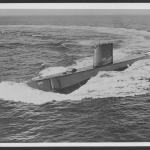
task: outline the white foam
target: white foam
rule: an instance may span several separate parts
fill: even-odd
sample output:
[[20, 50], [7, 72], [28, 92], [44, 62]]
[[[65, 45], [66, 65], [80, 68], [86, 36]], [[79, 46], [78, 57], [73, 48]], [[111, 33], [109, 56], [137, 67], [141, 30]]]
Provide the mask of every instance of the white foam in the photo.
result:
[[77, 60], [76, 59], [76, 64], [74, 65], [71, 66], [74, 67], [78, 69], [79, 68], [90, 66], [93, 64], [93, 57], [85, 57], [85, 58]]
[[[28, 87], [25, 83], [3, 82], [0, 83], [0, 98], [6, 100], [20, 101], [30, 103], [41, 104], [55, 100], [57, 101], [68, 100], [80, 100], [84, 98], [90, 97], [95, 98], [114, 97], [131, 96], [144, 94], [149, 93], [150, 89], [150, 81], [149, 83], [150, 75], [150, 60], [142, 60], [137, 62], [136, 62], [131, 66], [123, 72], [114, 72], [116, 71], [108, 72], [99, 72], [98, 75], [92, 78], [84, 85], [72, 93], [67, 95], [50, 92], [46, 92], [35, 89]], [[114, 48], [114, 59], [119, 59], [137, 52], [144, 53], [150, 53], [150, 48], [149, 50], [150, 45], [149, 38], [145, 38], [145, 36], [150, 37], [150, 33], [146, 31], [141, 31], [134, 29], [117, 28], [97, 27], [79, 27], [75, 26], [71, 27], [63, 27], [59, 26], [58, 28], [74, 29], [89, 30], [93, 30], [97, 32], [102, 33], [115, 34], [124, 37], [120, 48], [116, 50]], [[65, 67], [54, 67], [52, 68], [48, 68], [41, 71], [40, 73], [43, 77], [49, 75], [66, 71], [69, 68]], [[91, 65], [93, 60], [92, 57], [86, 57], [83, 59], [77, 60], [76, 65], [70, 66], [72, 67], [79, 68], [85, 66]], [[84, 41], [80, 44], [88, 44], [92, 41], [86, 42], [88, 41]], [[50, 26], [46, 28], [53, 28]], [[56, 26], [53, 27], [56, 28]], [[37, 27], [32, 27], [35, 28]]]
[[18, 101], [28, 103], [41, 104], [50, 101], [57, 100], [57, 101], [65, 99], [65, 95], [64, 94], [60, 94], [51, 92], [46, 92], [28, 87], [25, 83], [6, 82], [1, 82], [0, 85], [0, 98], [6, 100], [12, 100], [18, 102], [20, 102]]
[[78, 99], [89, 98], [89, 97], [96, 98], [115, 97], [119, 97], [130, 96], [139, 95], [149, 93], [150, 89], [150, 80], [149, 82], [150, 76], [150, 60], [142, 60], [140, 61], [139, 61], [134, 64], [126, 70], [122, 72], [117, 72], [113, 71], [109, 72], [99, 72], [98, 75], [92, 78], [84, 85], [77, 90], [72, 93], [72, 98]]
[[53, 75], [54, 74], [61, 73], [67, 71], [68, 68], [66, 67], [49, 67], [39, 72], [39, 75], [44, 77], [45, 76]]

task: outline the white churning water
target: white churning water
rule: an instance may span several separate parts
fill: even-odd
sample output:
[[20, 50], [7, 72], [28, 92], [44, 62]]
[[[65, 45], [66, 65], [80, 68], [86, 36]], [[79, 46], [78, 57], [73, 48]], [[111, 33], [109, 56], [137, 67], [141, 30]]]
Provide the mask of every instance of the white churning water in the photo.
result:
[[[0, 82], [0, 98], [6, 100], [20, 101], [28, 103], [41, 104], [55, 100], [57, 101], [68, 100], [79, 100], [90, 97], [94, 98], [115, 97], [119, 97], [139, 95], [149, 93], [150, 89], [150, 60], [141, 60], [136, 62], [131, 66], [127, 69], [121, 72], [114, 71], [106, 72], [99, 72], [96, 76], [92, 78], [84, 85], [75, 91], [69, 94], [61, 94], [50, 92], [45, 92], [40, 90], [34, 89], [28, 86], [24, 83], [19, 83], [4, 81]], [[125, 36], [124, 42], [121, 44], [121, 48], [114, 50], [114, 59], [120, 59], [130, 54], [138, 52], [145, 53], [149, 53], [150, 43], [146, 36], [150, 37], [150, 33], [146, 31], [140, 31], [133, 29], [118, 28], [92, 27], [83, 27], [85, 29], [90, 30], [94, 30], [101, 33], [111, 33]], [[41, 71], [40, 74], [42, 76], [46, 76], [51, 74], [63, 72], [67, 70], [67, 67], [55, 67], [51, 68], [47, 68]], [[70, 66], [71, 67], [79, 68], [87, 65], [87, 66], [92, 64], [93, 60], [90, 56], [82, 60], [77, 60], [76, 65]], [[75, 26], [71, 28], [82, 28]], [[83, 43], [86, 44], [85, 40]], [[72, 27], [67, 27], [70, 28]]]

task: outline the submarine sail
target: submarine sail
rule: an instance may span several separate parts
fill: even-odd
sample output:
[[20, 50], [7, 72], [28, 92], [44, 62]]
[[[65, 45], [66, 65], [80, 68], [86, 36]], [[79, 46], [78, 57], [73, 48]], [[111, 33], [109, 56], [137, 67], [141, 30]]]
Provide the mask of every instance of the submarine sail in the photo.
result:
[[102, 43], [104, 44], [100, 44], [96, 45], [96, 49], [95, 47], [94, 51], [93, 66], [96, 67], [100, 67], [100, 66], [113, 63], [113, 44], [111, 43]]

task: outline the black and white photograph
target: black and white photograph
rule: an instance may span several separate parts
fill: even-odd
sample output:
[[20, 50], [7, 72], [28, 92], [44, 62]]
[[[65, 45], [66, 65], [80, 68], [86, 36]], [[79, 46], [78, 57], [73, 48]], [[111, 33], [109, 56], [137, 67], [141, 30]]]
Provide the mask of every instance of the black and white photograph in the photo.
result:
[[89, 7], [85, 4], [72, 5], [72, 8], [60, 8], [56, 6], [54, 10], [50, 4], [44, 8], [27, 7], [23, 8], [16, 4], [17, 8], [2, 8], [0, 5], [0, 143], [75, 143], [132, 142], [150, 142], [150, 4], [146, 4], [149, 9], [140, 8], [136, 9], [134, 4], [134, 9], [129, 8], [123, 9], [112, 4], [112, 7], [105, 8], [102, 4], [89, 5]]

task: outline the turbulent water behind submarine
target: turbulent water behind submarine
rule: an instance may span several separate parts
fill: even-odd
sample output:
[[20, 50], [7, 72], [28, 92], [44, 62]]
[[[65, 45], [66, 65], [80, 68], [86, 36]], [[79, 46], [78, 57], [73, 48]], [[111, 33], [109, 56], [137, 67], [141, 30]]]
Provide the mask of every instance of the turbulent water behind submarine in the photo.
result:
[[1, 17], [0, 28], [0, 120], [0, 142], [78, 142], [129, 141], [150, 141], [150, 60], [141, 60], [135, 63], [124, 71], [99, 72], [96, 76], [92, 78], [84, 85], [75, 91], [69, 94], [61, 94], [50, 92], [46, 92], [34, 89], [27, 86], [26, 82], [39, 74], [43, 76], [67, 70], [70, 66], [78, 68], [87, 66], [92, 64], [93, 58], [93, 45], [98, 41], [110, 41], [114, 43], [114, 60], [120, 59], [128, 55], [145, 54], [150, 54], [150, 26], [149, 15], [143, 16], [110, 16], [73, 16], [73, 21], [71, 16], [49, 16], [38, 19], [33, 17]]

